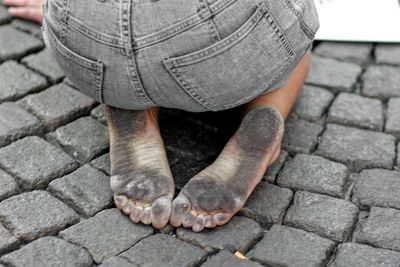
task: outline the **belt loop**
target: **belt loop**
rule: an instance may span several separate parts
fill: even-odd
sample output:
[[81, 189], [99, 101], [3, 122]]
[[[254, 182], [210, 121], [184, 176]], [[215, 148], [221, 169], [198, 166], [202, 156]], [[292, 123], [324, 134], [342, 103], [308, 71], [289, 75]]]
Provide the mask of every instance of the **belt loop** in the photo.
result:
[[122, 53], [126, 55], [130, 55], [132, 48], [131, 27], [130, 28], [131, 8], [131, 0], [121, 0], [121, 8], [120, 12], [121, 26], [121, 37], [122, 43], [124, 47]]

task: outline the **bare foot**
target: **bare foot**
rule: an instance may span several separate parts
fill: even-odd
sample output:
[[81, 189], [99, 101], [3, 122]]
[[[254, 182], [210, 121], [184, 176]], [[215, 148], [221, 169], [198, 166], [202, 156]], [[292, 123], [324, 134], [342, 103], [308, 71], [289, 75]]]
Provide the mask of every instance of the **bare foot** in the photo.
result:
[[261, 179], [267, 167], [278, 155], [284, 128], [283, 118], [277, 110], [269, 106], [254, 108], [246, 114], [235, 134], [228, 142], [215, 162], [195, 176], [183, 187], [179, 195], [174, 200], [170, 222], [175, 227], [183, 226], [192, 228], [195, 232], [201, 231], [206, 227], [210, 228], [227, 223], [233, 215], [241, 209], [252, 192]]
[[3, 3], [8, 6], [9, 6], [8, 11], [12, 16], [17, 17], [23, 19], [30, 20], [40, 24], [42, 24], [43, 18], [43, 12], [42, 8], [43, 0], [3, 0]]
[[114, 200], [117, 207], [121, 209], [125, 214], [129, 215], [131, 220], [136, 223], [141, 222], [145, 224], [150, 224], [159, 229], [165, 226], [169, 221], [171, 210], [171, 204], [175, 188], [171, 172], [168, 163], [164, 146], [163, 141], [160, 135], [158, 124], [158, 109], [155, 108], [144, 111], [135, 111], [125, 110], [107, 107], [107, 120], [110, 132], [111, 183], [111, 187], [114, 193]]

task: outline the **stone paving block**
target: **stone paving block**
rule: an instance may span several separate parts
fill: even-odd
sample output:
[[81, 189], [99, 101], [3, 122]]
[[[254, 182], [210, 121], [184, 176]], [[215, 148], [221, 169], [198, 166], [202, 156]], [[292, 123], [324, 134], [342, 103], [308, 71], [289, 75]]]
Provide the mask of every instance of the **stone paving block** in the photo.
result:
[[[38, 74], [30, 70], [24, 66], [16, 62], [11, 60], [3, 63], [0, 66], [0, 101], [14, 100], [21, 97], [25, 95], [39, 90], [44, 88], [47, 84], [46, 79]], [[8, 38], [3, 38], [0, 40], [7, 39]], [[1, 52], [1, 46], [0, 49]]]
[[356, 242], [369, 244], [375, 247], [386, 248], [388, 249], [400, 251], [400, 211], [392, 208], [371, 207], [369, 216], [359, 232], [356, 237]]
[[323, 195], [311, 193], [304, 191], [297, 191], [294, 197], [294, 202], [288, 211], [283, 222], [287, 225], [313, 232], [321, 236], [329, 238], [336, 241], [342, 242], [347, 240], [352, 230], [355, 220], [358, 215], [358, 209], [356, 205], [348, 201]]
[[313, 86], [306, 86], [302, 90], [293, 108], [292, 112], [301, 118], [304, 119], [315, 122], [319, 120], [330, 104], [334, 97], [333, 93], [325, 89]]
[[257, 185], [255, 190], [250, 197], [240, 212], [244, 216], [251, 218], [255, 220], [265, 227], [269, 227], [273, 224], [281, 224], [286, 210], [290, 203], [293, 197], [293, 192], [289, 189], [278, 186], [266, 182], [262, 182]]
[[194, 233], [191, 229], [187, 229], [182, 227], [177, 229], [177, 235], [179, 239], [202, 247], [206, 249], [228, 249], [235, 253], [238, 250], [243, 252], [247, 250], [250, 245], [261, 235], [261, 228], [259, 224], [248, 218], [240, 216], [234, 216], [228, 224], [212, 229], [206, 229], [199, 233]]
[[280, 154], [278, 158], [273, 164], [268, 167], [266, 172], [265, 172], [263, 177], [262, 179], [268, 182], [273, 183], [274, 183], [277, 175], [282, 168], [283, 164], [284, 164], [288, 157], [288, 153], [284, 150], [281, 150]]
[[0, 217], [4, 220], [4, 224], [11, 230], [16, 238], [29, 241], [41, 236], [54, 234], [63, 229], [67, 226], [77, 222], [79, 220], [79, 216], [69, 207], [46, 191], [33, 191], [10, 197], [0, 203]]
[[12, 26], [22, 31], [30, 34], [36, 37], [41, 40], [43, 40], [41, 29], [41, 26], [38, 24], [37, 23], [26, 20], [14, 18], [11, 23]]
[[314, 49], [313, 52], [318, 55], [334, 58], [341, 60], [350, 61], [359, 64], [366, 62], [370, 55], [373, 47], [372, 44], [364, 43], [356, 43], [334, 42], [323, 42]]
[[106, 151], [109, 146], [109, 136], [107, 127], [103, 125], [91, 117], [82, 117], [66, 125], [59, 128], [48, 136], [49, 138], [57, 141], [64, 150], [82, 162], [87, 162], [100, 155]]
[[400, 139], [400, 98], [391, 98], [388, 103], [387, 118], [387, 119], [385, 127], [385, 131], [396, 136], [396, 137]]
[[38, 134], [42, 132], [41, 124], [39, 120], [34, 116], [19, 106], [12, 102], [7, 102], [0, 104], [0, 146], [7, 145], [13, 141], [23, 137], [27, 135]]
[[283, 169], [280, 173], [277, 179], [277, 183], [282, 186], [290, 188], [296, 191], [302, 190], [329, 195], [336, 197], [343, 197], [345, 193], [347, 179], [350, 173], [348, 169], [345, 165], [328, 160], [319, 156], [302, 154], [297, 154], [293, 159], [286, 163]]
[[18, 250], [1, 257], [1, 260], [5, 263], [15, 267], [57, 267], [55, 266], [72, 267], [78, 266], [85, 267], [93, 266], [93, 262], [89, 254], [85, 249], [55, 237], [44, 237], [26, 245]]
[[14, 177], [13, 177], [2, 170], [0, 168], [0, 201], [8, 197], [17, 193], [18, 193], [19, 189]]
[[261, 241], [249, 252], [245, 255], [251, 259], [270, 266], [287, 266], [293, 267], [316, 266], [324, 266], [328, 256], [334, 248], [334, 242], [328, 239], [323, 238], [315, 234], [301, 230], [280, 225], [274, 225], [265, 235]]
[[20, 104], [39, 117], [45, 124], [48, 130], [52, 130], [63, 124], [67, 123], [84, 114], [87, 114], [95, 103], [95, 101], [63, 83], [51, 87], [37, 94], [30, 95], [21, 100]]
[[286, 150], [293, 153], [311, 153], [313, 149], [314, 149], [318, 142], [318, 137], [323, 130], [323, 126], [319, 124], [309, 122], [304, 120], [298, 119], [292, 118], [294, 117], [289, 117], [285, 124], [285, 129], [282, 146]]
[[322, 137], [322, 141], [317, 149], [316, 154], [345, 164], [356, 171], [366, 168], [392, 168], [395, 157], [395, 137], [391, 135], [382, 133], [365, 130], [333, 124], [328, 124], [327, 128]]
[[378, 44], [375, 49], [375, 51], [376, 63], [383, 64], [387, 64], [400, 65], [400, 45], [396, 44]]
[[139, 266], [135, 264], [130, 262], [123, 258], [119, 257], [111, 257], [104, 261], [102, 264], [98, 265], [100, 267], [137, 267]]
[[400, 142], [397, 147], [397, 153], [398, 151], [397, 158], [397, 166], [399, 166], [400, 168]]
[[374, 248], [367, 245], [360, 244], [354, 243], [345, 243], [339, 245], [336, 254], [334, 262], [328, 266], [333, 267], [364, 267], [369, 266], [380, 267], [398, 267], [400, 260], [400, 253], [394, 251], [382, 249]]
[[107, 174], [109, 175], [111, 174], [110, 169], [110, 157], [109, 153], [107, 153], [91, 161], [90, 164], [95, 167], [101, 170]]
[[1, 254], [9, 250], [16, 248], [18, 244], [18, 240], [5, 228], [0, 224], [0, 254]]
[[202, 265], [200, 266], [205, 267], [262, 267], [261, 265], [255, 262], [253, 262], [249, 260], [240, 259], [228, 251], [226, 250], [221, 250], [221, 251], [217, 253], [218, 254], [212, 256]]
[[43, 75], [46, 76], [51, 83], [55, 83], [61, 81], [64, 76], [63, 72], [58, 65], [51, 55], [48, 49], [45, 49], [36, 54], [26, 56], [22, 59], [22, 63], [26, 64], [30, 68]]
[[358, 65], [351, 63], [343, 62], [333, 59], [328, 58], [324, 58], [317, 56], [313, 56], [311, 63], [310, 72], [308, 77], [306, 81], [308, 84], [317, 85], [328, 87], [335, 91], [351, 91], [354, 85], [356, 84], [358, 76], [362, 73], [362, 68]]
[[97, 264], [110, 257], [114, 256], [126, 250], [135, 244], [140, 240], [152, 234], [153, 232], [153, 227], [140, 224], [135, 224], [130, 221], [128, 216], [126, 216], [117, 209], [111, 209], [100, 212], [91, 218], [81, 222], [60, 232], [59, 235], [68, 241], [86, 248]]
[[185, 267], [194, 266], [200, 262], [206, 255], [205, 251], [196, 246], [182, 241], [169, 235], [161, 234], [157, 234], [142, 240], [125, 252], [119, 255], [137, 264], [142, 267], [157, 267], [174, 266]]
[[77, 164], [74, 159], [60, 149], [54, 146], [37, 136], [32, 136], [30, 137], [26, 137], [0, 149], [0, 164], [3, 168], [5, 170], [19, 180], [23, 188], [28, 189], [40, 188], [44, 186], [53, 179], [66, 173], [76, 168]]
[[10, 22], [12, 18], [5, 7], [1, 5], [0, 6], [0, 24], [4, 24]]
[[28, 34], [18, 30], [13, 27], [9, 25], [0, 26], [0, 36], [7, 36], [7, 38], [0, 38], [0, 60], [17, 59], [27, 54], [38, 50], [44, 47], [44, 45], [42, 41]]
[[363, 88], [362, 93], [367, 96], [376, 97], [387, 99], [391, 97], [400, 97], [400, 67], [371, 65], [364, 73], [362, 77], [363, 84]]
[[340, 93], [334, 101], [329, 111], [327, 121], [333, 123], [337, 123], [364, 128], [377, 130], [381, 131], [383, 127], [384, 122], [383, 113], [383, 103], [379, 100], [366, 97], [360, 96], [356, 94], [347, 93], [343, 92], [344, 93]]
[[96, 107], [97, 108], [92, 109], [90, 113], [92, 117], [93, 117], [101, 122], [101, 123], [106, 124], [106, 105], [102, 104], [101, 104]]
[[51, 182], [48, 189], [57, 197], [61, 199], [66, 203], [75, 208], [79, 213], [85, 217], [89, 217], [92, 216], [101, 210], [111, 206], [113, 202], [112, 198], [113, 194], [110, 187], [109, 177], [102, 172], [89, 165], [85, 165], [72, 173]]
[[353, 188], [352, 201], [356, 203], [365, 207], [378, 206], [384, 207], [388, 207], [400, 209], [400, 171], [392, 171], [380, 169], [371, 169], [369, 170], [363, 170], [356, 178]]

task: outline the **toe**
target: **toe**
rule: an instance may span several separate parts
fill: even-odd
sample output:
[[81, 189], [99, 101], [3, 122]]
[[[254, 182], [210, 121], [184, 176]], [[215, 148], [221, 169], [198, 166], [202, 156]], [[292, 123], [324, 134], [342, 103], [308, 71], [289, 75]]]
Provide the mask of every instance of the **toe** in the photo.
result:
[[138, 223], [139, 223], [143, 216], [143, 208], [139, 206], [135, 206], [130, 215], [130, 218], [133, 222]]
[[114, 196], [114, 202], [117, 208], [122, 209], [128, 202], [128, 198], [124, 196], [120, 195], [116, 195], [118, 196]]
[[170, 221], [171, 225], [175, 227], [179, 227], [181, 225], [184, 218], [189, 212], [191, 208], [191, 204], [190, 201], [184, 194], [180, 193], [177, 198], [175, 198], [172, 204], [172, 211]]
[[184, 218], [182, 222], [183, 227], [190, 228], [192, 227], [195, 220], [197, 216], [197, 214], [195, 214], [192, 210], [191, 212], [187, 213]]
[[130, 215], [132, 212], [134, 208], [134, 205], [132, 201], [130, 199], [122, 208], [123, 213], [127, 214], [125, 215]]
[[172, 207], [172, 202], [170, 197], [165, 196], [159, 198], [154, 201], [151, 207], [151, 221], [154, 228], [160, 229], [164, 227], [168, 222], [170, 218]]
[[192, 230], [195, 232], [199, 232], [203, 230], [204, 228], [204, 216], [202, 215], [198, 215], [195, 220], [193, 225]]
[[204, 217], [204, 227], [210, 228], [214, 228], [216, 225], [214, 221], [214, 219], [212, 215], [208, 215]]
[[230, 216], [226, 213], [218, 213], [214, 215], [214, 221], [216, 225], [222, 225], [228, 222], [232, 216]]
[[141, 222], [147, 225], [151, 224], [151, 207], [146, 207], [143, 211], [143, 215], [141, 219]]

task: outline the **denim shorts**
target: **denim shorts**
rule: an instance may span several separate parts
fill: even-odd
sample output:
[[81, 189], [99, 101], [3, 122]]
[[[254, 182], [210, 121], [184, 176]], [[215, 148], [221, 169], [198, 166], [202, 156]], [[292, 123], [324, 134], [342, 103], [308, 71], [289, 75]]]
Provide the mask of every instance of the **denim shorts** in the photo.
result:
[[78, 90], [99, 102], [122, 109], [141, 110], [156, 106], [180, 109], [193, 112], [214, 111], [232, 108], [246, 103], [260, 95], [282, 86], [287, 80], [293, 70], [310, 48], [319, 25], [318, 17], [313, 0], [100, 0], [83, 1], [70, 0], [47, 0], [43, 5], [45, 15], [42, 30], [44, 40], [52, 55], [63, 70], [66, 76]]

